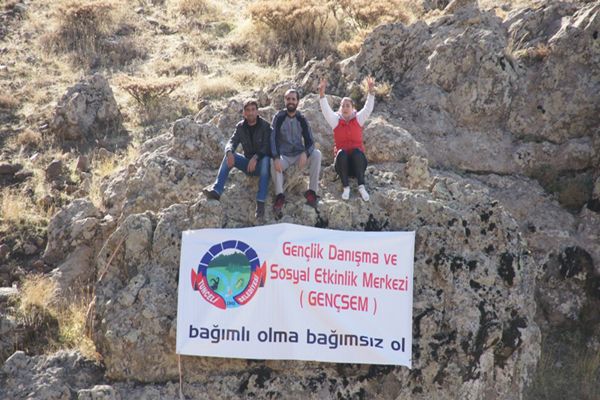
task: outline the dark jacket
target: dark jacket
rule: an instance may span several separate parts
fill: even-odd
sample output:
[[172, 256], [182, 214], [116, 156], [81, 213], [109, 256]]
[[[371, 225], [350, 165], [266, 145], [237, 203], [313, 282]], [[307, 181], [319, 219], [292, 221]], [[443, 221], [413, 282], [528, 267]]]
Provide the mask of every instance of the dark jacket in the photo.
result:
[[271, 136], [271, 151], [273, 158], [278, 158], [281, 154], [291, 156], [299, 155], [303, 150], [307, 156], [310, 156], [314, 148], [314, 141], [311, 128], [306, 119], [299, 111], [296, 111], [295, 117], [301, 126], [301, 130], [302, 138], [286, 138], [285, 142], [290, 143], [296, 143], [287, 149], [281, 147], [283, 133], [282, 133], [281, 128], [287, 116], [287, 110], [280, 110], [274, 117], [272, 122], [273, 128]]
[[259, 116], [258, 115], [257, 120], [256, 128], [253, 135], [250, 134], [248, 122], [245, 119], [239, 122], [236, 126], [234, 133], [225, 147], [226, 154], [228, 151], [235, 152], [239, 144], [241, 143], [243, 151], [245, 157], [249, 159], [256, 155], [260, 158], [267, 156], [271, 156], [270, 146], [271, 128], [270, 124]]

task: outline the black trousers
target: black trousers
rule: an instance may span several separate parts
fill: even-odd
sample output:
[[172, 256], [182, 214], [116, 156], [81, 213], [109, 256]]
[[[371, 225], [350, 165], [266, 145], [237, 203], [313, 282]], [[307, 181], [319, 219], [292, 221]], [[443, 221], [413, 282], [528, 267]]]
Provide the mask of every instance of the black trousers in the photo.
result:
[[350, 155], [345, 150], [339, 150], [335, 158], [334, 166], [336, 171], [340, 177], [344, 187], [349, 186], [348, 178], [352, 176], [357, 177], [358, 185], [364, 185], [364, 175], [367, 165], [367, 159], [363, 152], [359, 149], [353, 149]]

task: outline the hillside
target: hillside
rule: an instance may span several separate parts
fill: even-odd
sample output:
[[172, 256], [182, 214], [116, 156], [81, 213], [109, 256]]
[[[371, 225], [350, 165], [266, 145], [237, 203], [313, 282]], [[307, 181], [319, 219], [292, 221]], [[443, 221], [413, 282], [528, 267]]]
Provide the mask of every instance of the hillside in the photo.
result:
[[[180, 369], [174, 348], [181, 232], [189, 229], [254, 226], [255, 180], [233, 171], [221, 201], [209, 200], [200, 191], [213, 181], [246, 98], [256, 98], [261, 116], [269, 121], [283, 105], [283, 93], [292, 86], [301, 92], [299, 108], [307, 118], [323, 156], [318, 210], [307, 206], [302, 195], [308, 178], [292, 168], [286, 180], [287, 201], [281, 220], [270, 211], [275, 193], [270, 184], [265, 224], [284, 222], [353, 231], [416, 230], [413, 368], [385, 366], [182, 357], [184, 398], [505, 399], [600, 399], [600, 93], [600, 3], [596, 1], [423, 0], [302, 2], [226, 0], [157, 0], [85, 2], [10, 0], [0, 3], [0, 398], [72, 399], [180, 398]], [[364, 129], [370, 201], [340, 199], [341, 186], [334, 169], [332, 131], [320, 112], [317, 84], [326, 77], [329, 103], [337, 110], [342, 96], [351, 96], [359, 106], [366, 100], [365, 77], [376, 78], [376, 106]]]

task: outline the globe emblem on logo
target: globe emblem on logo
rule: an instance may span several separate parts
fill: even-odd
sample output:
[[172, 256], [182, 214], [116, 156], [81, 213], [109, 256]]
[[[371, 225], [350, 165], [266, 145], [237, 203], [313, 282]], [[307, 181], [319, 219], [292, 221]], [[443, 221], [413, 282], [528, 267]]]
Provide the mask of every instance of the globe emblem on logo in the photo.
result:
[[259, 258], [255, 250], [245, 243], [234, 239], [213, 245], [203, 256], [197, 268], [191, 270], [191, 278], [192, 288], [200, 293], [204, 300], [221, 309], [235, 308], [247, 304], [254, 296], [259, 288], [264, 286], [266, 274], [266, 262], [261, 267]]

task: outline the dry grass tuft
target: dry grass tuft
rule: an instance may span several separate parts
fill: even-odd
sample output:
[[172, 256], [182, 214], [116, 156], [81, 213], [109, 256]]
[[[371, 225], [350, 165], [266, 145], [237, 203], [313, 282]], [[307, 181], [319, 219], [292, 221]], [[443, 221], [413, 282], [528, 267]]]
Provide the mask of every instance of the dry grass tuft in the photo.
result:
[[337, 49], [340, 54], [344, 57], [349, 57], [359, 52], [362, 45], [367, 36], [371, 31], [370, 29], [359, 29], [355, 35], [349, 40], [343, 41], [338, 44]]
[[183, 15], [187, 17], [196, 17], [208, 14], [214, 11], [214, 7], [206, 0], [171, 0], [172, 5], [177, 12], [179, 14]]
[[[331, 9], [326, 2], [315, 0], [306, 0], [302, 2], [290, 2], [286, 0], [259, 0], [249, 5], [248, 10], [253, 21], [260, 26], [264, 26], [270, 34], [270, 39], [269, 47], [261, 46], [256, 55], [262, 54], [262, 60], [274, 65], [282, 56], [295, 63], [303, 64], [312, 57], [323, 57], [329, 54], [333, 48], [333, 38], [336, 32], [336, 26]], [[253, 41], [254, 46], [262, 40]]]
[[12, 96], [5, 94], [0, 94], [0, 110], [4, 109], [9, 111], [13, 111], [17, 109], [19, 106], [19, 102]]
[[242, 89], [261, 88], [282, 80], [289, 76], [290, 67], [278, 66], [273, 67], [267, 66], [263, 66], [250, 62], [244, 62], [237, 64], [232, 64], [228, 69], [229, 74], [237, 83], [237, 87]]
[[531, 62], [537, 62], [545, 60], [549, 56], [551, 52], [551, 47], [544, 43], [539, 43], [532, 47], [516, 50], [513, 54], [513, 58], [520, 59]]
[[91, 300], [91, 293], [83, 293], [76, 296], [66, 304], [62, 304], [57, 284], [53, 279], [43, 275], [30, 275], [21, 283], [19, 311], [22, 320], [35, 319], [37, 315], [46, 315], [58, 322], [58, 338], [49, 338], [58, 342], [49, 344], [51, 348], [58, 348], [77, 349], [89, 358], [98, 358], [93, 341], [86, 334], [86, 314], [88, 305]]
[[392, 88], [390, 84], [387, 82], [379, 82], [381, 83], [376, 83], [374, 90], [376, 99], [379, 101], [389, 97], [391, 93]]
[[30, 128], [26, 128], [26, 129], [19, 133], [15, 139], [15, 143], [19, 146], [29, 149], [37, 148], [41, 145], [42, 141], [42, 136], [40, 132], [34, 131]]
[[37, 306], [46, 308], [50, 305], [55, 303], [57, 295], [57, 286], [54, 281], [42, 275], [31, 275], [23, 281], [21, 288], [20, 295], [21, 304], [20, 305], [21, 310], [25, 310], [29, 307], [33, 306]]
[[58, 10], [60, 17], [57, 29], [52, 37], [55, 47], [66, 52], [72, 52], [83, 58], [88, 59], [96, 55], [101, 47], [101, 39], [109, 34], [114, 21], [112, 13], [113, 9], [113, 5], [107, 2], [99, 1], [82, 4], [74, 1], [60, 4]]
[[56, 25], [52, 32], [42, 39], [42, 44], [57, 52], [70, 54], [74, 64], [94, 68], [101, 66], [108, 66], [113, 67], [128, 64], [131, 60], [145, 56], [136, 41], [125, 36], [135, 30], [132, 26], [120, 24], [118, 13], [123, 11], [110, 1], [93, 1], [85, 3], [74, 1], [64, 1], [58, 4]]
[[0, 192], [0, 219], [1, 219], [8, 223], [18, 224], [31, 223], [37, 223], [41, 219], [33, 212], [34, 207], [29, 197], [17, 191], [6, 188]]
[[120, 168], [125, 168], [130, 164], [134, 163], [139, 156], [139, 148], [135, 146], [129, 146], [125, 154], [113, 154], [108, 157], [101, 158], [97, 158], [93, 161], [91, 174], [92, 176], [89, 191], [89, 196], [90, 200], [97, 208], [102, 209], [104, 208], [103, 201], [103, 184], [106, 180], [109, 177], [116, 173]]
[[215, 99], [229, 97], [238, 92], [239, 86], [235, 79], [227, 75], [219, 76], [214, 77], [206, 76], [200, 76], [196, 81], [199, 94], [202, 98]]
[[87, 310], [92, 298], [91, 293], [85, 293], [77, 297], [64, 308], [54, 310], [57, 312], [56, 316], [59, 323], [59, 339], [61, 347], [79, 350], [86, 357], [92, 359], [98, 359], [99, 357], [92, 339], [88, 336], [86, 324], [87, 322]]
[[411, 19], [410, 15], [406, 7], [406, 1], [400, 0], [338, 0], [337, 3], [341, 9], [357, 27], [364, 29], [383, 23], [400, 21], [407, 24]]

